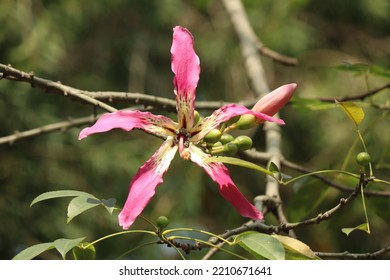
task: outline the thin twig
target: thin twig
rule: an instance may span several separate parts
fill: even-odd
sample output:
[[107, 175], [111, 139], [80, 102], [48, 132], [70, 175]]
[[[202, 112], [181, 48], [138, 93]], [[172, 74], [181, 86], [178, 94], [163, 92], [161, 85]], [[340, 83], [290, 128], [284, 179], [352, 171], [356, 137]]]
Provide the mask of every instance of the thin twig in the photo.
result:
[[[363, 100], [378, 93], [379, 92], [385, 89], [390, 88], [390, 83], [384, 85], [374, 89], [360, 94], [349, 96], [347, 96], [336, 98], [339, 102], [351, 101], [358, 100]], [[333, 103], [335, 102], [335, 98], [334, 97], [330, 98], [326, 97], [319, 98], [320, 101], [325, 102], [329, 102]]]
[[59, 82], [56, 82], [38, 77], [37, 77], [32, 73], [28, 73], [14, 68], [9, 65], [0, 64], [0, 73], [2, 73], [1, 78], [20, 82], [24, 82], [28, 83], [33, 87], [37, 87], [42, 89], [50, 93], [54, 93], [61, 94], [65, 96], [71, 96], [84, 101], [102, 109], [109, 112], [113, 112], [117, 111], [117, 109], [105, 103], [95, 99], [85, 94], [81, 90], [68, 86], [64, 85]]
[[380, 257], [388, 252], [390, 252], [390, 245], [373, 252], [361, 253], [351, 253], [347, 251], [339, 253], [321, 252], [315, 252], [315, 254], [319, 257], [323, 259], [375, 259]]
[[64, 131], [70, 128], [78, 126], [89, 123], [91, 123], [96, 120], [96, 116], [91, 116], [87, 117], [73, 119], [68, 119], [70, 120], [47, 125], [37, 128], [20, 132], [18, 131], [11, 135], [0, 137], [0, 145], [7, 143], [11, 145], [15, 143], [16, 141], [27, 138], [34, 137], [38, 135], [49, 133], [56, 131]]

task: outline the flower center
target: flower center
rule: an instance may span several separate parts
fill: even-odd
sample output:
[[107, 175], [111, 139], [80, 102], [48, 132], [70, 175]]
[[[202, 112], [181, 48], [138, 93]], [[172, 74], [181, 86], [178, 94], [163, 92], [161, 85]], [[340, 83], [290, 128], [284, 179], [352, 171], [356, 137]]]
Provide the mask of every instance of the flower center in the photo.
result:
[[191, 135], [189, 134], [185, 128], [181, 128], [175, 132], [174, 140], [174, 144], [177, 145], [178, 145], [179, 151], [180, 156], [185, 160], [189, 160], [191, 155], [187, 148], [189, 147], [190, 143], [190, 139]]

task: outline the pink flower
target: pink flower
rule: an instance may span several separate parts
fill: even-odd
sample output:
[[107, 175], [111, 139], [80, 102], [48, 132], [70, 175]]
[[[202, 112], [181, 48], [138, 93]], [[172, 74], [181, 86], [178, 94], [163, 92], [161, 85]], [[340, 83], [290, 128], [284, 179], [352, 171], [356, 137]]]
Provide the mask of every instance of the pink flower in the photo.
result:
[[193, 37], [187, 29], [178, 26], [173, 29], [173, 40], [171, 50], [171, 68], [175, 75], [173, 81], [177, 105], [178, 123], [167, 117], [137, 110], [129, 111], [124, 110], [102, 115], [93, 126], [84, 129], [80, 132], [79, 139], [82, 139], [92, 134], [104, 132], [117, 128], [127, 131], [138, 128], [165, 140], [160, 147], [144, 165], [140, 167], [130, 184], [130, 188], [127, 200], [119, 216], [119, 223], [124, 229], [128, 229], [154, 195], [156, 187], [163, 182], [163, 175], [168, 169], [173, 158], [178, 150], [181, 157], [185, 160], [191, 160], [202, 168], [219, 186], [220, 194], [232, 204], [242, 216], [254, 219], [263, 219], [262, 215], [243, 195], [238, 189], [230, 177], [228, 169], [221, 163], [204, 161], [211, 156], [205, 152], [200, 145], [203, 138], [211, 131], [234, 116], [249, 114], [253, 115], [259, 120], [276, 122], [280, 124], [285, 124], [282, 120], [271, 117], [263, 113], [251, 111], [243, 106], [232, 104], [224, 106], [213, 112], [210, 116], [205, 118], [200, 123], [194, 123], [194, 116], [195, 94], [200, 72], [200, 61], [193, 48]]

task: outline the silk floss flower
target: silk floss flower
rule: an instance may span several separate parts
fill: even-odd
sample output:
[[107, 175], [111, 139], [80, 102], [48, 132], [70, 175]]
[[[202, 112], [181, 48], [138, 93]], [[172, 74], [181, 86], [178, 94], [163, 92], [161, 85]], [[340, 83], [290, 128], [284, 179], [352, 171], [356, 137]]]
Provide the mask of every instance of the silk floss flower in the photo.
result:
[[250, 110], [243, 106], [234, 104], [223, 106], [198, 122], [194, 121], [195, 103], [195, 94], [200, 72], [200, 60], [194, 50], [194, 44], [192, 35], [185, 27], [177, 26], [173, 29], [173, 40], [171, 48], [171, 68], [174, 74], [173, 84], [176, 98], [177, 122], [165, 116], [153, 114], [149, 112], [134, 110], [121, 110], [111, 113], [104, 114], [97, 120], [95, 124], [82, 130], [79, 136], [79, 140], [96, 133], [105, 132], [117, 128], [127, 131], [139, 129], [163, 139], [163, 143], [145, 164], [141, 166], [136, 174], [130, 182], [129, 193], [125, 204], [118, 217], [120, 226], [127, 230], [144, 209], [155, 193], [155, 188], [163, 182], [163, 176], [168, 169], [177, 151], [182, 159], [192, 161], [202, 168], [219, 186], [219, 193], [233, 205], [242, 216], [257, 220], [262, 219], [263, 215], [246, 199], [233, 182], [225, 165], [218, 162], [205, 162], [211, 155], [205, 152], [200, 143], [208, 133], [233, 117], [244, 115], [253, 115], [259, 122], [268, 121], [284, 124], [283, 120], [271, 117], [263, 112], [271, 108], [270, 113], [275, 113], [275, 108], [280, 109], [288, 100], [291, 95], [291, 90], [270, 98], [260, 110]]

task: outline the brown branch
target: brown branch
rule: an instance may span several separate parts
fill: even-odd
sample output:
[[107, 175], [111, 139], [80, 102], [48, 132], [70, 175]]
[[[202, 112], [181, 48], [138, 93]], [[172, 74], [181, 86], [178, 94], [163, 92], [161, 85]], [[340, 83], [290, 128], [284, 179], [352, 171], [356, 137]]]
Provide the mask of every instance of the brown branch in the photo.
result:
[[262, 55], [270, 58], [277, 62], [278, 62], [287, 66], [295, 66], [299, 63], [297, 58], [286, 56], [266, 47], [258, 38], [257, 45], [259, 51]]
[[326, 259], [375, 259], [379, 257], [380, 257], [388, 252], [390, 252], [390, 245], [387, 246], [381, 249], [374, 252], [362, 253], [351, 253], [347, 251], [339, 253], [319, 252], [315, 252], [316, 255], [321, 258]]
[[13, 145], [16, 141], [27, 138], [34, 137], [38, 135], [49, 133], [56, 131], [64, 131], [70, 128], [79, 126], [87, 123], [91, 123], [96, 120], [96, 116], [90, 116], [86, 117], [74, 119], [70, 119], [67, 121], [60, 122], [43, 126], [41, 127], [21, 132], [17, 131], [14, 134], [2, 137], [0, 137], [0, 144], [8, 144]]
[[28, 73], [14, 68], [9, 65], [0, 64], [0, 79], [6, 79], [19, 82], [24, 82], [28, 83], [33, 87], [37, 87], [42, 89], [50, 93], [54, 93], [61, 94], [65, 96], [71, 96], [84, 101], [109, 112], [113, 112], [117, 111], [117, 109], [105, 103], [95, 99], [87, 95], [82, 91], [72, 87], [64, 85], [59, 82], [56, 82], [37, 77], [32, 73]]
[[385, 89], [390, 88], [390, 83], [384, 85], [369, 91], [359, 94], [350, 96], [346, 96], [337, 98], [332, 97], [332, 98], [323, 97], [318, 99], [323, 102], [327, 102], [334, 103], [336, 98], [339, 102], [349, 101], [360, 100], [364, 101], [363, 100], [366, 98], [372, 96], [381, 91]]

